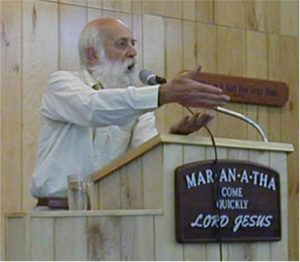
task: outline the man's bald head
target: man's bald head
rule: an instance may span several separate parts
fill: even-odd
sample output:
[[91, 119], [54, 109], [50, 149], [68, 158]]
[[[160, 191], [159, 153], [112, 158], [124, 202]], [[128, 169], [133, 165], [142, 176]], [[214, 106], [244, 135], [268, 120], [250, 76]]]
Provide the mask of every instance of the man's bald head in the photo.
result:
[[[113, 45], [120, 39], [126, 39], [129, 41], [134, 41], [131, 30], [127, 26], [126, 24], [121, 21], [117, 19], [111, 18], [99, 18], [101, 19], [94, 20], [87, 24], [83, 30], [80, 36], [79, 43], [79, 54], [82, 66], [89, 66], [94, 65], [96, 57], [94, 57], [93, 51], [102, 52], [112, 59], [118, 59], [117, 48], [116, 50], [112, 50]], [[131, 49], [129, 52], [133, 52]]]

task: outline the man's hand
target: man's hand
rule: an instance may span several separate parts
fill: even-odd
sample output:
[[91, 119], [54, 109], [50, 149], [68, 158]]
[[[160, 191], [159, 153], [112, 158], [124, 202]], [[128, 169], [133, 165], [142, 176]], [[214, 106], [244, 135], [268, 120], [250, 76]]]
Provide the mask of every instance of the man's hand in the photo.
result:
[[174, 134], [187, 135], [196, 131], [200, 130], [202, 127], [207, 125], [214, 117], [213, 115], [206, 113], [202, 114], [196, 113], [195, 115], [191, 116], [186, 116], [177, 123], [171, 126], [169, 130], [169, 133]]
[[214, 108], [218, 106], [222, 106], [227, 103], [230, 99], [228, 96], [224, 95], [222, 90], [216, 87], [198, 82], [196, 79], [201, 70], [201, 66], [198, 66], [196, 69], [178, 77], [176, 77], [169, 82], [160, 86], [159, 93], [159, 105], [175, 102], [187, 107], [195, 107], [210, 108]]

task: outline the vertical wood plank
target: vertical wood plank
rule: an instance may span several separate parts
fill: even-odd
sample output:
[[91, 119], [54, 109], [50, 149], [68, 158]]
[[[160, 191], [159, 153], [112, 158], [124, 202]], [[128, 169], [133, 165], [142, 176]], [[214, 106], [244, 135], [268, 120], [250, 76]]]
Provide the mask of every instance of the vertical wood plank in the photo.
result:
[[59, 217], [55, 218], [54, 231], [55, 255], [54, 260], [87, 260], [87, 235], [86, 231], [87, 223], [87, 217]]
[[289, 260], [288, 249], [288, 216], [287, 218], [288, 210], [288, 193], [287, 162], [287, 158], [285, 153], [279, 152], [271, 152], [270, 155], [270, 167], [277, 171], [279, 173], [280, 187], [281, 214], [281, 234], [282, 236], [281, 241], [271, 243], [271, 260], [275, 260], [282, 261]]
[[298, 36], [299, 34], [299, 1], [295, 0], [290, 0], [286, 1], [280, 1], [280, 33], [283, 35]]
[[[193, 261], [199, 261], [199, 260], [203, 261], [207, 260], [207, 256], [206, 252], [207, 248], [207, 244], [205, 243], [199, 243], [195, 244], [183, 244], [184, 253], [184, 260]], [[183, 164], [185, 164], [193, 162], [205, 160], [206, 154], [206, 150], [204, 146], [184, 146], [183, 149]]]
[[199, 1], [200, 0], [196, 1], [196, 19], [198, 22], [209, 23], [214, 23], [214, 11], [215, 13], [214, 6], [214, 0], [203, 0]]
[[[1, 27], [1, 105], [1, 179], [1, 218], [3, 214], [2, 212], [20, 211], [22, 204], [22, 116], [22, 111], [21, 64], [21, 1], [1, 1]], [[3, 225], [1, 222], [1, 229], [3, 229]]]
[[143, 191], [142, 166], [142, 162], [141, 158], [136, 159], [125, 166], [120, 170], [121, 174], [120, 178], [121, 196], [121, 209], [135, 209], [143, 207]]
[[[164, 37], [156, 37], [159, 36], [164, 36], [165, 30], [164, 22], [162, 18], [157, 16], [148, 15], [144, 15], [142, 23], [143, 27], [143, 61], [144, 67], [154, 72], [158, 72], [163, 75], [165, 75], [165, 68], [164, 55], [165, 57], [164, 48]], [[164, 117], [164, 113], [165, 107], [161, 107], [160, 109], [155, 112], [157, 119], [156, 121], [157, 125], [157, 129], [161, 132], [165, 130]], [[143, 2], [144, 4], [149, 2]], [[156, 3], [155, 1], [152, 3]]]
[[98, 19], [102, 17], [102, 9], [89, 7], [87, 10], [87, 22], [89, 22], [93, 20]]
[[30, 248], [31, 260], [38, 261], [46, 260], [53, 261], [54, 259], [54, 218], [32, 217], [30, 225]]
[[142, 160], [143, 164], [143, 168], [142, 172], [143, 176], [143, 201], [144, 201], [143, 205], [144, 209], [149, 209], [162, 208], [163, 198], [162, 192], [163, 188], [162, 181], [163, 183], [163, 164], [162, 145], [160, 145], [144, 155]]
[[59, 52], [59, 68], [67, 70], [78, 70], [80, 67], [80, 62], [78, 52], [78, 42], [80, 33], [86, 24], [87, 21], [85, 8], [78, 6], [59, 4], [59, 22], [60, 20], [59, 29], [59, 37], [60, 41]]
[[[218, 73], [230, 75], [241, 76], [245, 74], [246, 43], [245, 38], [245, 31], [240, 29], [221, 27], [217, 27], [217, 61]], [[229, 116], [222, 115], [222, 117], [218, 117], [218, 136], [240, 139], [247, 137], [247, 126], [244, 122]], [[246, 105], [228, 104], [226, 108], [246, 114]]]
[[30, 195], [30, 189], [29, 191], [31, 177], [34, 167], [36, 156], [36, 146], [40, 124], [38, 110], [40, 106], [43, 87], [46, 83], [46, 81], [51, 73], [57, 70], [58, 62], [58, 21], [57, 6], [55, 3], [35, 1], [23, 1], [23, 50], [23, 98], [22, 96], [23, 106], [22, 110], [23, 114], [23, 148], [22, 152], [23, 168], [23, 209], [30, 209], [35, 204]]
[[123, 216], [121, 219], [121, 260], [126, 261], [136, 261], [147, 260], [154, 261], [154, 227], [153, 222], [154, 220], [152, 216]]
[[163, 209], [164, 215], [155, 217], [155, 260], [183, 260], [183, 249], [182, 245], [177, 243], [175, 239], [174, 199], [174, 187], [171, 185], [174, 185], [174, 172], [176, 167], [182, 165], [182, 146], [173, 144], [163, 144], [163, 157], [164, 161], [163, 174]]
[[[265, 34], [252, 31], [246, 31], [246, 44], [247, 48], [246, 55], [247, 53], [246, 62], [246, 68], [247, 76], [250, 77], [262, 79], [267, 79], [267, 40]], [[259, 123], [267, 135], [268, 131], [268, 107], [263, 106], [247, 105], [247, 116], [248, 116]], [[261, 140], [260, 136], [256, 129], [249, 125], [247, 125], [247, 138], [251, 140]]]
[[[183, 21], [182, 27], [183, 31], [182, 36], [183, 41], [182, 43], [183, 47], [183, 51], [182, 55], [183, 57], [183, 61], [182, 63], [183, 69], [194, 69], [197, 64], [197, 44], [196, 46], [197, 40], [197, 27], [195, 22], [185, 21]], [[190, 1], [186, 1], [187, 3]]]
[[132, 4], [130, 0], [102, 0], [102, 5], [103, 9], [118, 11], [127, 12], [127, 13], [131, 12], [131, 4]]
[[[176, 74], [177, 76], [182, 69], [182, 26], [181, 21], [174, 19], [165, 19], [166, 33], [165, 31], [166, 54], [166, 75], [167, 79], [172, 79]], [[164, 117], [164, 121], [165, 127], [164, 132], [168, 132], [169, 128], [171, 125], [180, 121], [183, 116], [183, 107], [178, 104], [169, 104], [165, 106]]]
[[[270, 33], [267, 37], [268, 57], [267, 61], [268, 65], [268, 79], [278, 81], [280, 81], [281, 73], [280, 65], [281, 67], [280, 58], [280, 50], [279, 35], [271, 34]], [[268, 119], [268, 137], [270, 141], [278, 141], [276, 142], [282, 141], [281, 138], [282, 137], [281, 133], [282, 129], [281, 126], [281, 108], [277, 108], [273, 107], [275, 108], [269, 108], [268, 111], [269, 116]]]
[[92, 217], [88, 218], [87, 240], [88, 252], [88, 257], [87, 255], [88, 260], [96, 261], [97, 260], [121, 260], [121, 238], [120, 217], [111, 217]]
[[299, 229], [299, 222], [298, 217], [299, 209], [298, 205], [299, 197], [299, 177], [294, 175], [298, 173], [299, 167], [299, 104], [298, 100], [299, 94], [299, 60], [298, 39], [294, 37], [284, 36], [280, 36], [280, 42], [281, 80], [286, 82], [289, 87], [289, 100], [286, 106], [282, 110], [281, 122], [282, 134], [282, 140], [293, 144], [295, 148], [295, 152], [289, 155], [288, 158], [289, 203], [289, 225], [294, 225], [289, 227], [289, 249], [290, 259], [297, 259], [299, 255], [299, 249], [297, 248], [299, 241], [298, 236], [294, 232]]
[[[271, 260], [271, 250], [270, 246], [271, 246], [270, 242], [263, 242], [259, 243], [254, 243], [250, 244], [251, 261], [252, 260]], [[249, 151], [249, 161], [250, 161], [267, 166], [269, 166], [269, 155], [270, 153], [266, 151], [260, 151], [253, 150]]]
[[[98, 193], [99, 191], [98, 207], [100, 209], [120, 209], [121, 207], [121, 198], [120, 177], [120, 172], [119, 170], [114, 172], [109, 176], [103, 179], [99, 182], [98, 183]], [[111, 193], [114, 192], [113, 194]]]
[[7, 219], [5, 227], [6, 233], [5, 231], [6, 240], [5, 238], [6, 245], [5, 256], [5, 260], [27, 260], [27, 252], [26, 247], [27, 249], [26, 241], [26, 218], [24, 217], [12, 217]]
[[185, 0], [181, 0], [182, 2], [182, 10], [183, 8], [182, 14], [182, 18], [186, 20], [190, 20], [195, 21], [197, 13], [197, 11], [196, 7], [197, 1], [195, 0], [191, 0], [187, 1]]

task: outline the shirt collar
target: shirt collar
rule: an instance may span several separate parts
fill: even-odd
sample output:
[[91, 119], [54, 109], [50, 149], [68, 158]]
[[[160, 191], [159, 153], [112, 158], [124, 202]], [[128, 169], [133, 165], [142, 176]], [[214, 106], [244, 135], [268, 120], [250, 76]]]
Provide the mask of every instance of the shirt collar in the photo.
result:
[[94, 79], [87, 69], [84, 69], [83, 68], [82, 73], [85, 83], [92, 87], [97, 84], [96, 80]]

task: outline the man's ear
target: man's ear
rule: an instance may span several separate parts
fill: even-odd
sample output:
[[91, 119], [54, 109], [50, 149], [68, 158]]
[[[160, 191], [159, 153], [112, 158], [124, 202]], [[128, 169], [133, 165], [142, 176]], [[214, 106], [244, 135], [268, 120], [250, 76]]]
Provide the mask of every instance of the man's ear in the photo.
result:
[[86, 56], [89, 62], [89, 65], [94, 66], [98, 64], [98, 62], [99, 62], [97, 53], [94, 47], [88, 47], [90, 48], [86, 48], [85, 53], [86, 51]]

